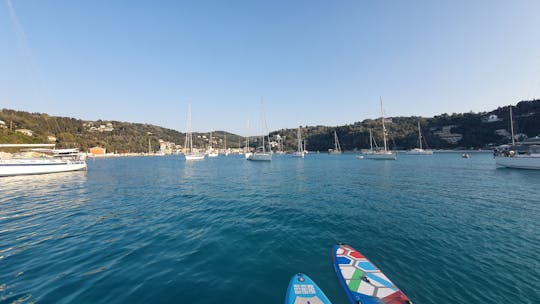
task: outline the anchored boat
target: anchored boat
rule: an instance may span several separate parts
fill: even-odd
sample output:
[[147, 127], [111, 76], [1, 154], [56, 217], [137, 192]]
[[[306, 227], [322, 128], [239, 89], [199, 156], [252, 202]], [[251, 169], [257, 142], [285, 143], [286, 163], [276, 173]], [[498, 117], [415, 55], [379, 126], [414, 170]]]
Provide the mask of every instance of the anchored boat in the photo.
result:
[[0, 176], [5, 176], [28, 175], [67, 172], [71, 171], [86, 170], [87, 166], [86, 161], [86, 155], [81, 153], [76, 149], [58, 149], [38, 148], [41, 147], [54, 147], [54, 144], [1, 144], [0, 148], [31, 148], [26, 150], [33, 156], [17, 156], [7, 159], [0, 159]]
[[514, 130], [513, 125], [512, 108], [510, 105], [509, 110], [512, 145], [503, 145], [494, 150], [494, 155], [495, 161], [497, 166], [502, 167], [521, 169], [531, 169], [540, 170], [540, 137], [537, 136], [518, 143], [515, 142]]
[[383, 136], [384, 150], [377, 149], [377, 150], [374, 149], [372, 144], [374, 141], [371, 130], [370, 128], [370, 151], [363, 153], [364, 158], [368, 159], [385, 160], [396, 160], [397, 154], [388, 150], [387, 137], [385, 125], [384, 115], [382, 102], [382, 98], [380, 99], [381, 113], [381, 120], [382, 124]]
[[205, 158], [205, 154], [197, 152], [194, 151], [193, 146], [192, 124], [191, 111], [191, 104], [189, 104], [188, 107], [187, 129], [184, 148], [184, 156], [186, 161], [193, 160], [204, 160]]

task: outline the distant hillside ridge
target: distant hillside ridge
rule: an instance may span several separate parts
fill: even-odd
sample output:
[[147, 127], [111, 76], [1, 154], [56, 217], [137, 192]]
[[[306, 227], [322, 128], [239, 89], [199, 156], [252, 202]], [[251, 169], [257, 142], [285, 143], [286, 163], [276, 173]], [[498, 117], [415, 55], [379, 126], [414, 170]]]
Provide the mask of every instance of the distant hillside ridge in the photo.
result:
[[[91, 121], [65, 117], [52, 116], [42, 113], [32, 113], [7, 109], [1, 109], [0, 114], [0, 143], [54, 143], [59, 148], [78, 148], [82, 151], [87, 151], [90, 147], [98, 146], [106, 148], [108, 152], [133, 152], [137, 153], [148, 152], [149, 138], [152, 152], [158, 151], [160, 147], [159, 140], [173, 143], [180, 146], [184, 146], [185, 134], [178, 131], [150, 124], [134, 123], [106, 120]], [[214, 148], [223, 148], [225, 133], [227, 137], [228, 147], [238, 147], [239, 142], [244, 142], [244, 138], [234, 134], [221, 131], [216, 131], [213, 136]], [[209, 133], [193, 133], [194, 145], [205, 148], [209, 141]]]
[[[1, 109], [0, 114], [0, 143], [54, 143], [60, 148], [76, 147], [84, 151], [91, 147], [98, 146], [104, 147], [110, 152], [147, 152], [149, 138], [152, 151], [159, 150], [159, 140], [173, 143], [180, 146], [184, 144], [185, 134], [178, 131], [149, 124], [123, 122], [110, 120], [91, 121], [65, 117], [50, 116], [42, 113], [32, 113], [7, 109]], [[437, 149], [469, 149], [488, 148], [510, 142], [509, 106], [504, 106], [488, 112], [452, 114], [443, 114], [429, 118], [423, 117], [386, 117], [390, 148], [399, 150], [410, 149], [418, 146], [418, 133], [417, 124], [420, 120], [422, 132], [425, 138], [424, 148]], [[338, 127], [318, 126], [302, 127], [302, 133], [308, 150], [325, 152], [334, 146], [333, 131], [337, 132], [342, 148], [349, 151], [369, 148], [369, 132], [371, 128], [375, 140], [382, 146], [382, 130], [380, 118], [373, 118]], [[540, 99], [528, 101], [522, 101], [513, 107], [514, 131], [518, 140], [540, 135]], [[277, 149], [278, 134], [283, 142], [284, 150], [295, 150], [297, 145], [296, 128], [275, 130], [270, 133], [275, 149]], [[244, 147], [244, 137], [222, 131], [215, 131], [213, 138], [213, 148], [223, 148], [226, 134], [228, 147], [235, 148]], [[209, 144], [209, 133], [194, 133], [194, 145], [203, 148]], [[257, 144], [258, 139], [252, 138], [252, 148]]]
[[[452, 114], [443, 114], [429, 118], [423, 117], [389, 117], [385, 119], [389, 137], [390, 149], [403, 150], [418, 147], [418, 121], [420, 121], [422, 133], [425, 138], [424, 148], [441, 149], [467, 149], [490, 148], [494, 146], [511, 142], [509, 112], [509, 106], [503, 106], [489, 112]], [[380, 117], [337, 127], [319, 126], [311, 126], [303, 127], [303, 136], [306, 142], [306, 148], [311, 151], [326, 151], [334, 147], [333, 131], [337, 132], [342, 149], [351, 151], [369, 148], [369, 130], [372, 129], [373, 135], [378, 144], [382, 146], [382, 129]], [[514, 132], [517, 140], [540, 135], [540, 99], [528, 101], [522, 101], [513, 107]], [[293, 150], [297, 147], [296, 136], [296, 129], [283, 129], [270, 133], [285, 138], [284, 143], [285, 149]]]

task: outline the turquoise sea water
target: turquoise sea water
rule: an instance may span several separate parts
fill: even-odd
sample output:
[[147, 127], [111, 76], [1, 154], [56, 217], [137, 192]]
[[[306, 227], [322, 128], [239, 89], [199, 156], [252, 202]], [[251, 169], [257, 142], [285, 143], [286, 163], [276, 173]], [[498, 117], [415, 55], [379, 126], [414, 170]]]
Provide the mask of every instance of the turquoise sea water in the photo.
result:
[[187, 164], [180, 156], [89, 160], [87, 172], [6, 178], [0, 178], [0, 302], [80, 303], [282, 303], [292, 274], [303, 271], [316, 281], [334, 303], [347, 303], [331, 264], [331, 247], [337, 241], [346, 242], [362, 252], [378, 266], [416, 303], [540, 303], [540, 171], [496, 169], [491, 154], [472, 154], [472, 159], [463, 159], [456, 153], [442, 153], [429, 157], [400, 155], [397, 161], [358, 160], [351, 154], [338, 155], [312, 154], [303, 159], [275, 155], [271, 163], [247, 162], [240, 156], [221, 157]]

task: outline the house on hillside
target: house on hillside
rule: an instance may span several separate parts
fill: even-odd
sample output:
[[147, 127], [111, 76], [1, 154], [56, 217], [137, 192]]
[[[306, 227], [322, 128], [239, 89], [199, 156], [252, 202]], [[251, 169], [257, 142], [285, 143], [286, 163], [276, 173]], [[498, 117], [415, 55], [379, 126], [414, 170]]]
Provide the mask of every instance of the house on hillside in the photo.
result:
[[16, 129], [15, 132], [18, 133], [28, 136], [33, 136], [33, 131], [26, 129]]
[[447, 125], [449, 126], [444, 126], [443, 125], [442, 130], [434, 132], [434, 134], [443, 140], [451, 144], [457, 144], [463, 137], [463, 135], [458, 133], [453, 133], [452, 134], [451, 129], [456, 127], [456, 125]]
[[101, 147], [96, 146], [96, 147], [91, 148], [89, 149], [89, 153], [93, 155], [105, 155], [106, 153], [106, 149]]
[[7, 128], [6, 123], [4, 121], [0, 120], [0, 128]]
[[481, 117], [481, 121], [484, 123], [489, 123], [496, 122], [501, 120], [498, 116], [494, 114], [489, 114], [491, 115], [483, 116]]
[[49, 142], [56, 142], [57, 138], [54, 136], [49, 135], [47, 138]]
[[176, 145], [174, 142], [170, 142], [159, 139], [160, 149], [160, 153], [163, 154], [171, 154], [181, 150], [181, 146], [180, 145]]

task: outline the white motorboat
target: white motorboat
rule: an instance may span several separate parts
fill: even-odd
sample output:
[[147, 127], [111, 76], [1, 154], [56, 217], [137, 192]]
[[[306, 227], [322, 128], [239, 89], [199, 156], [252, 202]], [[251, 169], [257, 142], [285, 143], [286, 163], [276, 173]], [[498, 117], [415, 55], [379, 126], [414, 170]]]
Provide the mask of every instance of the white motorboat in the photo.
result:
[[408, 151], [406, 153], [410, 155], [433, 155], [433, 151], [429, 149], [423, 149], [422, 139], [426, 140], [422, 134], [420, 126], [420, 121], [418, 121], [418, 127], [419, 143], [419, 147]]
[[[396, 160], [397, 156], [397, 153], [388, 150], [386, 129], [385, 126], [383, 107], [382, 104], [382, 97], [380, 101], [381, 109], [381, 118], [383, 133], [383, 137], [384, 149], [382, 150], [373, 148], [374, 139], [372, 135], [372, 131], [370, 128], [370, 151], [363, 153], [364, 158], [368, 159], [381, 160]], [[375, 144], [376, 146], [376, 141]]]
[[[29, 151], [40, 156], [24, 157], [16, 157], [8, 159], [0, 159], [0, 176], [32, 175], [37, 174], [57, 173], [82, 170], [86, 170], [87, 166], [85, 159], [86, 159], [86, 155], [81, 153], [76, 149], [30, 149]], [[28, 147], [36, 147], [36, 145], [12, 144], [5, 144], [0, 146], [1, 147], [17, 147], [21, 148]]]

